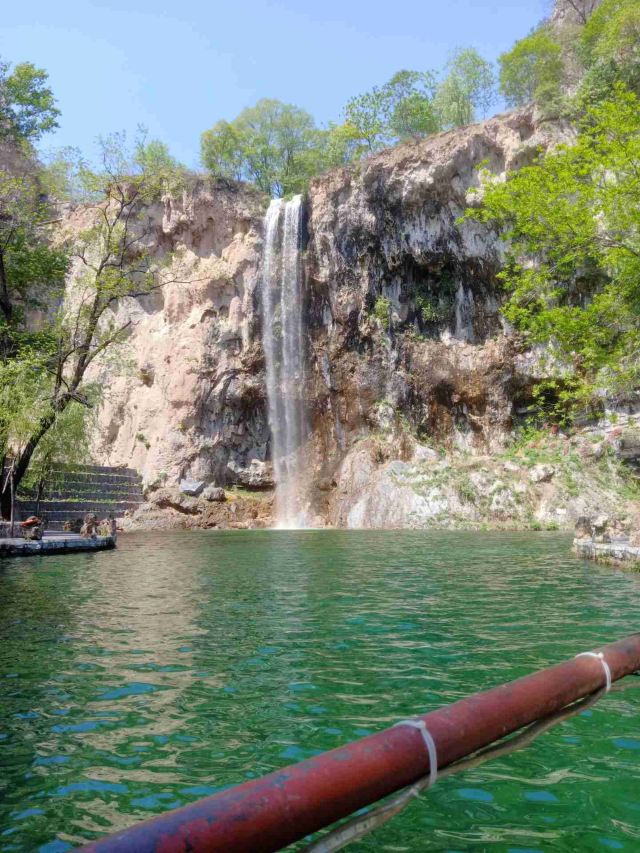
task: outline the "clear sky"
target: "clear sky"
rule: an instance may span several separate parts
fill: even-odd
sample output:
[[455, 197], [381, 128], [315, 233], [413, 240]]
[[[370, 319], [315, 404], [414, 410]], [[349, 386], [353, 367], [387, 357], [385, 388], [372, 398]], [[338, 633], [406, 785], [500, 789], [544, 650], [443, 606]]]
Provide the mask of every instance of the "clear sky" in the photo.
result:
[[43, 148], [72, 144], [91, 156], [96, 136], [122, 130], [133, 136], [138, 123], [147, 126], [150, 135], [166, 141], [174, 155], [191, 166], [198, 166], [200, 133], [220, 118], [232, 119], [240, 110], [262, 97], [272, 97], [301, 106], [313, 114], [320, 123], [340, 119], [346, 99], [386, 80], [398, 69], [441, 69], [452, 47], [474, 46], [491, 61], [526, 33], [549, 11], [549, 0], [308, 0], [128, 0], [3, 0], [0, 21], [0, 56], [13, 63], [27, 60], [47, 70], [62, 113], [59, 130], [45, 139]]

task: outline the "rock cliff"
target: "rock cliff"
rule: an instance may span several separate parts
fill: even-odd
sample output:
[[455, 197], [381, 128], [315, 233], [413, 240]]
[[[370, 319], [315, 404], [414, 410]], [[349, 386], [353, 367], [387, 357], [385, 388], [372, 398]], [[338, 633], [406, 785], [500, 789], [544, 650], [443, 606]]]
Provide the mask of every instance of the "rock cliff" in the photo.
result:
[[[495, 231], [471, 221], [459, 222], [464, 210], [477, 199], [480, 163], [499, 176], [530, 161], [540, 146], [546, 147], [566, 133], [564, 127], [537, 125], [532, 110], [520, 110], [472, 126], [389, 149], [351, 169], [333, 172], [314, 181], [309, 194], [308, 244], [306, 254], [313, 374], [310, 390], [314, 429], [326, 465], [331, 468], [353, 438], [375, 430], [381, 418], [404, 417], [415, 433], [470, 450], [485, 450], [500, 446], [511, 427], [514, 401], [526, 392], [527, 378], [519, 369], [513, 342], [503, 338], [495, 279], [501, 263], [501, 244]], [[387, 323], [375, 318], [378, 304], [390, 306]]]
[[95, 377], [107, 388], [96, 421], [93, 458], [115, 465], [129, 463], [140, 471], [146, 484], [156, 481], [176, 482], [186, 475], [214, 482], [270, 486], [269, 466], [264, 463], [269, 433], [265, 422], [261, 353], [255, 307], [257, 295], [264, 199], [247, 187], [199, 182], [195, 187], [149, 210], [151, 251], [159, 256], [174, 253], [166, 276], [169, 282], [159, 291], [141, 298], [122, 301], [117, 322], [130, 318], [133, 329], [117, 360], [101, 364]]
[[[398, 477], [412, 476], [434, 461], [429, 445], [480, 457], [501, 454], [516, 418], [528, 407], [534, 361], [501, 324], [496, 280], [502, 249], [498, 233], [478, 223], [459, 221], [464, 210], [478, 198], [480, 163], [501, 177], [531, 160], [538, 149], [571, 137], [566, 126], [538, 122], [529, 108], [421, 141], [410, 142], [314, 179], [305, 202], [304, 242], [301, 259], [304, 273], [307, 374], [302, 393], [310, 425], [305, 447], [308, 511], [320, 521], [348, 526], [420, 526], [436, 523], [454, 504], [445, 494], [433, 502], [398, 496]], [[153, 252], [173, 252], [170, 280], [159, 293], [123, 303], [118, 310], [133, 321], [132, 333], [118, 363], [101, 364], [99, 375], [107, 389], [97, 420], [93, 456], [99, 462], [137, 467], [147, 484], [174, 485], [185, 476], [221, 485], [265, 489], [271, 487], [270, 442], [261, 340], [260, 283], [265, 199], [246, 187], [200, 182], [177, 198], [169, 198], [148, 213], [154, 227]], [[459, 511], [460, 522], [474, 520]], [[498, 498], [489, 497], [487, 513]]]

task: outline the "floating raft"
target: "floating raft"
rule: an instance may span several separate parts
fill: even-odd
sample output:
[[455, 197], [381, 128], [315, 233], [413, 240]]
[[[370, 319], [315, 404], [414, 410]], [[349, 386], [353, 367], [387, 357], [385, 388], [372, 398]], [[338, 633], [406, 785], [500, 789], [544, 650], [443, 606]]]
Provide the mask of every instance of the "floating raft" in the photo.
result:
[[22, 538], [0, 538], [0, 558], [26, 556], [36, 556], [44, 554], [54, 554], [97, 551], [114, 549], [117, 545], [113, 536], [100, 536], [92, 538], [70, 533], [45, 534], [42, 540], [26, 540]]

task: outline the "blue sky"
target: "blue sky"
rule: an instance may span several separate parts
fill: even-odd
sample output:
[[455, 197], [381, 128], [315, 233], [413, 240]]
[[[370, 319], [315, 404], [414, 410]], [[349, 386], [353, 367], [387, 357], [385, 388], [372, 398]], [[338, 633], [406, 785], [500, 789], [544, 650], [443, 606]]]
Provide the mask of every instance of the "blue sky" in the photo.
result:
[[273, 97], [305, 107], [321, 123], [339, 119], [346, 99], [386, 80], [398, 69], [440, 69], [455, 46], [473, 46], [492, 61], [548, 13], [549, 0], [340, 0], [143, 0], [27, 0], [5, 4], [0, 21], [0, 55], [11, 62], [31, 61], [47, 70], [62, 113], [59, 130], [45, 138], [43, 148], [74, 144], [91, 156], [97, 136], [122, 129], [133, 136], [138, 123], [147, 126], [150, 136], [166, 140], [173, 154], [191, 166], [198, 166], [200, 133], [220, 118], [230, 118], [262, 97]]

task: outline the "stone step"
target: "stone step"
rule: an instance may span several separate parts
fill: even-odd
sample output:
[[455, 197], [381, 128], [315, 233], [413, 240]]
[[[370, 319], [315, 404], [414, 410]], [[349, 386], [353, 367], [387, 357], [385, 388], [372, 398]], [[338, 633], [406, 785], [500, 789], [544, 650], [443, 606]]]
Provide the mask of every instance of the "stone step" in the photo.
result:
[[121, 517], [127, 511], [133, 511], [144, 502], [141, 476], [133, 468], [90, 465], [67, 467], [61, 466], [54, 468], [44, 485], [41, 502], [36, 502], [36, 489], [21, 492], [18, 497], [16, 517], [20, 520], [34, 514], [43, 517], [47, 527], [61, 530], [64, 522], [82, 518], [89, 513], [93, 513], [100, 519], [110, 515]]
[[[94, 488], [90, 486], [86, 488], [46, 490], [41, 499], [49, 501], [53, 500], [104, 501], [122, 501], [143, 502], [144, 498], [141, 490], [122, 489], [117, 487], [110, 488], [106, 487]], [[18, 496], [22, 499], [34, 501], [36, 496], [33, 492]]]
[[[141, 501], [114, 501], [110, 502], [102, 501], [41, 501], [38, 508], [38, 514], [48, 516], [62, 513], [70, 517], [76, 517], [89, 513], [122, 515], [125, 510], [134, 510], [140, 505]], [[18, 510], [23, 518], [36, 513], [36, 501], [18, 501]]]
[[[137, 496], [142, 496], [143, 492], [140, 484], [130, 481], [125, 481], [118, 483], [99, 483], [86, 481], [65, 482], [56, 481], [45, 483], [43, 497], [47, 498], [59, 494], [72, 497], [76, 495], [114, 495], [131, 494]], [[20, 492], [20, 496], [24, 495], [27, 498], [36, 497], [36, 488], [32, 488]]]
[[60, 473], [64, 474], [68, 473], [79, 474], [110, 475], [140, 477], [135, 469], [122, 466], [118, 467], [91, 465], [75, 465], [71, 468], [66, 468], [60, 467], [51, 469], [53, 475]]
[[111, 473], [98, 474], [89, 472], [54, 472], [47, 478], [50, 483], [94, 483], [117, 484], [130, 483], [141, 484], [141, 479], [138, 474], [124, 473], [119, 474]]

